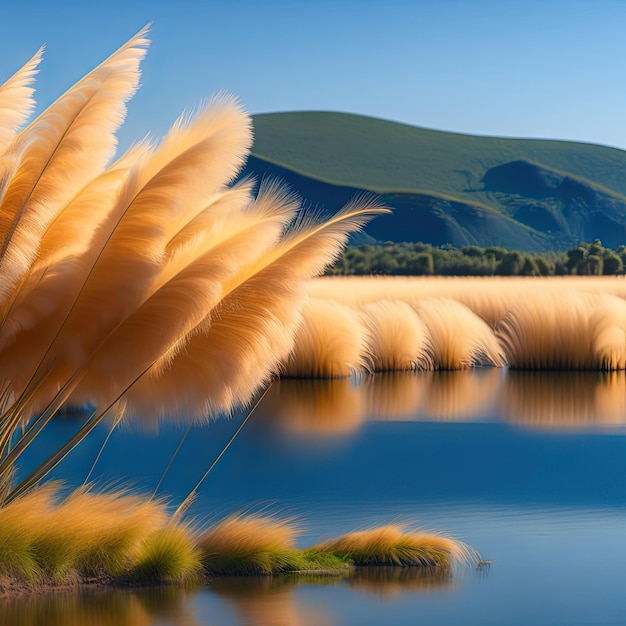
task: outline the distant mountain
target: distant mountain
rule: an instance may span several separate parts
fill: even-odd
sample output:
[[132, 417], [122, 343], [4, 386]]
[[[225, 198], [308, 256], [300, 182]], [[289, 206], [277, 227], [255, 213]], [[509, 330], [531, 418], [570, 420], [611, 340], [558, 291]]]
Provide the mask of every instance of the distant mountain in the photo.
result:
[[394, 212], [377, 218], [366, 227], [365, 238], [382, 241], [422, 241], [436, 245], [496, 245], [530, 251], [561, 249], [598, 238], [609, 248], [626, 242], [626, 152], [612, 148], [575, 142], [482, 137], [435, 131], [363, 116], [325, 112], [296, 112], [254, 115], [255, 143], [245, 172], [259, 177], [272, 176], [285, 180], [312, 205], [335, 210], [363, 191], [377, 192]]

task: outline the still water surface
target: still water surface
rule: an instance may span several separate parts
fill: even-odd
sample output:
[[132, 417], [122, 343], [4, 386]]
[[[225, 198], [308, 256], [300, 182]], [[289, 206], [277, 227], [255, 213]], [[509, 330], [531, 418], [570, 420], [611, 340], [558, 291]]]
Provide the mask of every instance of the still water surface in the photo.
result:
[[[301, 546], [357, 529], [401, 520], [461, 538], [495, 563], [481, 570], [469, 568], [432, 576], [410, 569], [359, 570], [353, 577], [221, 579], [202, 589], [127, 590], [54, 595], [0, 603], [0, 624], [233, 626], [415, 624], [502, 624], [575, 625], [626, 624], [626, 391], [624, 374], [550, 374], [479, 370], [475, 372], [433, 372], [374, 376], [361, 381], [277, 381], [203, 486], [190, 514], [203, 521], [241, 510], [263, 510], [299, 518], [302, 527]], [[130, 484], [151, 492], [189, 425], [136, 420], [115, 432], [95, 469], [98, 484]], [[242, 414], [207, 425], [193, 425], [159, 492], [182, 499], [219, 452], [244, 418]], [[56, 473], [72, 485], [86, 475], [106, 434], [85, 441]], [[70, 419], [54, 424], [55, 435], [63, 436], [75, 427]]]

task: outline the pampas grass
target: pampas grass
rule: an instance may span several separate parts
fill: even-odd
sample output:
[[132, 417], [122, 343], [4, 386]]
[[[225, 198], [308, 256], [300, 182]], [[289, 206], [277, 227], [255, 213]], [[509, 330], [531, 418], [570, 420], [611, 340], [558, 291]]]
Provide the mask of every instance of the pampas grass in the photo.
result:
[[507, 356], [507, 361], [510, 367], [522, 369], [586, 369], [609, 370], [624, 369], [626, 362], [626, 337], [625, 332], [626, 302], [617, 296], [579, 293], [561, 294], [554, 295], [542, 294], [530, 294], [523, 300], [516, 301], [498, 327], [498, 333]]
[[503, 366], [504, 362], [501, 349], [490, 327], [467, 307], [456, 300], [446, 299], [423, 299], [416, 305], [417, 311], [428, 329], [432, 340], [433, 360], [435, 369], [464, 369], [479, 365]]
[[310, 300], [302, 309], [302, 322], [295, 336], [294, 348], [282, 370], [282, 375], [288, 377], [321, 378], [349, 377], [352, 372], [363, 369], [366, 364], [366, 349], [369, 339], [368, 332], [355, 312], [346, 306], [332, 300]]
[[[428, 332], [427, 358], [421, 367], [439, 369], [461, 369], [484, 365], [530, 369], [581, 369], [610, 371], [626, 369], [626, 283], [622, 277], [504, 278], [465, 277], [461, 278], [438, 277], [420, 278], [388, 277], [334, 277], [308, 281], [307, 290], [315, 301], [332, 299], [365, 316], [371, 339], [370, 353], [365, 355], [375, 369], [405, 369], [410, 361], [407, 357], [382, 357], [386, 348], [388, 356], [395, 352], [390, 346], [397, 345], [398, 327], [404, 315], [400, 307], [408, 305], [413, 309]], [[383, 311], [390, 308], [389, 301], [398, 311], [382, 322]], [[379, 322], [372, 318], [372, 311], [376, 311]]]
[[[107, 168], [127, 101], [139, 83], [139, 64], [147, 48], [146, 28], [62, 96], [19, 134], [14, 127], [24, 116], [8, 119], [0, 189], [0, 480], [5, 480], [20, 456], [65, 404], [96, 407], [80, 431], [7, 496], [10, 501], [34, 487], [110, 412], [118, 418], [130, 411], [166, 416], [182, 411], [197, 417], [214, 417], [242, 406], [274, 376], [291, 351], [304, 300], [303, 281], [319, 273], [338, 255], [348, 235], [384, 209], [369, 197], [358, 198], [332, 217], [304, 215], [298, 198], [271, 181], [262, 184], [256, 196], [250, 180], [232, 184], [247, 155], [252, 141], [250, 118], [232, 97], [218, 97], [194, 113], [183, 115], [160, 142], [142, 141]], [[30, 84], [38, 55], [0, 90], [0, 111], [12, 103], [26, 111], [32, 108]], [[14, 446], [13, 437], [25, 423], [30, 425]]]
[[[363, 314], [338, 301], [310, 299], [302, 285], [336, 258], [350, 234], [386, 209], [369, 197], [359, 197], [331, 217], [303, 212], [299, 199], [275, 183], [234, 182], [252, 144], [250, 119], [235, 99], [222, 96], [176, 121], [161, 141], [141, 141], [108, 166], [116, 148], [116, 132], [139, 82], [139, 66], [149, 44], [144, 29], [65, 93], [24, 129], [18, 130], [33, 108], [31, 83], [41, 56], [39, 52], [0, 89], [0, 487], [0, 572], [11, 581], [43, 586], [76, 583], [94, 577], [100, 580], [186, 581], [203, 574], [263, 574], [342, 566], [344, 562], [365, 563], [367, 550], [404, 565], [446, 565], [465, 554], [458, 543], [406, 533], [399, 526], [343, 537], [329, 548], [295, 549], [297, 530], [291, 521], [257, 515], [234, 515], [197, 535], [161, 502], [123, 492], [99, 493], [84, 487], [63, 496], [58, 486], [42, 481], [108, 414], [117, 420], [132, 412], [165, 416], [183, 410], [193, 417], [214, 417], [244, 405], [281, 370], [292, 376], [347, 377], [357, 369], [431, 366], [427, 333], [441, 335], [426, 312], [421, 319], [405, 303], [373, 304]], [[18, 459], [66, 405], [93, 407], [75, 434], [15, 485], [10, 485]], [[443, 357], [433, 346], [434, 367], [465, 367], [483, 358], [495, 363], [497, 355], [473, 321], [474, 340]], [[408, 353], [400, 344], [411, 335]]]
[[373, 371], [396, 371], [416, 369], [433, 369], [433, 352], [431, 336], [424, 322], [407, 303], [400, 301], [391, 301], [381, 300], [363, 306], [361, 310], [363, 315], [363, 322], [368, 331], [369, 342], [368, 351], [370, 366]]

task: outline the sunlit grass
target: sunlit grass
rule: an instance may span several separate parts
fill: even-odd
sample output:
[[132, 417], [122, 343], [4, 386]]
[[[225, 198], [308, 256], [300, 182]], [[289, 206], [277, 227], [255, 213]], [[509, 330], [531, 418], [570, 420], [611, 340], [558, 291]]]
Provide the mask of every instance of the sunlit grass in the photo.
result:
[[302, 565], [301, 553], [295, 549], [295, 542], [298, 532], [292, 521], [269, 516], [255, 515], [232, 515], [211, 528], [199, 538], [198, 545], [203, 566], [209, 575], [259, 575], [298, 570]]
[[373, 371], [396, 371], [433, 368], [433, 352], [431, 335], [425, 323], [406, 302], [381, 300], [364, 305], [362, 309], [363, 321], [368, 331], [368, 360]]
[[477, 555], [473, 550], [461, 542], [433, 534], [410, 531], [404, 526], [397, 524], [355, 532], [319, 544], [316, 548], [322, 551], [329, 551], [348, 559], [356, 565], [371, 566], [398, 566], [439, 567], [448, 568], [455, 562], [467, 563], [477, 561]]
[[[122, 577], [128, 574], [139, 557], [145, 558], [146, 548], [145, 543], [167, 523], [168, 515], [165, 505], [161, 502], [119, 492], [101, 494], [79, 489], [64, 498], [56, 485], [49, 483], [0, 508], [0, 569], [6, 576], [22, 578], [32, 584], [63, 584], [87, 577]], [[164, 560], [162, 570], [154, 569], [157, 578], [168, 578], [170, 565]]]
[[[307, 288], [314, 301], [332, 299], [363, 315], [368, 322], [370, 352], [364, 355], [365, 362], [374, 364], [372, 369], [406, 369], [408, 359], [388, 356], [382, 359], [383, 346], [397, 346], [398, 327], [415, 322], [405, 306], [411, 307], [428, 331], [428, 360], [421, 363], [427, 369], [461, 369], [484, 365], [528, 369], [580, 369], [609, 371], [626, 369], [626, 281], [621, 277], [555, 277], [543, 278], [465, 277], [461, 278], [439, 277], [420, 278], [392, 277], [334, 277], [308, 281]], [[383, 323], [370, 319], [373, 310], [381, 321], [382, 311], [389, 306], [388, 302], [394, 302], [395, 315]], [[405, 331], [407, 351], [415, 343], [410, 332]], [[387, 348], [387, 355], [391, 354], [399, 348]]]
[[499, 325], [497, 331], [505, 350], [507, 361], [510, 367], [521, 369], [563, 369], [574, 370], [591, 369], [609, 371], [626, 368], [626, 301], [615, 296], [581, 293], [555, 294], [529, 294], [513, 303], [510, 310]]
[[332, 300], [311, 300], [304, 305], [302, 312], [302, 321], [295, 335], [293, 350], [282, 370], [283, 375], [289, 377], [314, 378], [324, 378], [347, 377], [353, 372], [365, 368], [368, 334], [358, 315], [351, 308]]
[[197, 577], [201, 571], [202, 567], [199, 550], [192, 532], [186, 526], [170, 524], [151, 533], [143, 542], [139, 550], [131, 573], [132, 577], [142, 581], [148, 581], [152, 580], [183, 581], [191, 580]]

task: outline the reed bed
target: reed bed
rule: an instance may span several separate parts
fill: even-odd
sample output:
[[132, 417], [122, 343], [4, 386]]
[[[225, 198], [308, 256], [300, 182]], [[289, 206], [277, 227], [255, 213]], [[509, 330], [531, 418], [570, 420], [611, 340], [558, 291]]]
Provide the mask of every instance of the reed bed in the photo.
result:
[[[394, 277], [332, 277], [309, 281], [306, 288], [312, 297], [311, 306], [329, 300], [343, 303], [350, 311], [342, 310], [342, 324], [352, 310], [353, 324], [364, 323], [369, 334], [366, 346], [352, 346], [365, 350], [360, 359], [365, 365], [348, 368], [347, 360], [343, 371], [335, 367], [338, 376], [356, 372], [414, 369], [461, 369], [482, 366], [507, 367], [522, 369], [552, 369], [613, 371], [626, 369], [626, 279], [622, 277], [561, 277], [539, 278], [468, 277], [460, 278], [440, 277], [418, 278]], [[319, 324], [307, 332], [318, 336], [307, 338], [311, 345], [323, 344], [327, 326]], [[316, 315], [310, 309], [303, 321], [304, 325]], [[305, 351], [300, 349], [299, 360], [306, 360]], [[315, 368], [324, 370], [318, 362]], [[315, 375], [309, 368], [308, 375]]]
[[489, 326], [466, 306], [454, 300], [443, 298], [426, 298], [415, 305], [418, 313], [429, 330], [432, 339], [433, 361], [435, 369], [465, 369], [478, 365], [489, 365], [499, 367], [504, 365], [502, 350]]
[[504, 347], [510, 367], [520, 369], [563, 369], [572, 370], [589, 369], [611, 371], [624, 368], [626, 364], [626, 300], [606, 294], [570, 293], [555, 294], [528, 294], [525, 299], [516, 301], [498, 327], [497, 332]]
[[[364, 561], [359, 552], [349, 553], [343, 548], [346, 540], [337, 540], [337, 545], [326, 544], [303, 550], [295, 547], [298, 530], [293, 520], [258, 514], [233, 515], [202, 531], [174, 521], [163, 503], [133, 495], [95, 493], [80, 489], [63, 498], [57, 486], [48, 484], [0, 508], [0, 590], [9, 590], [17, 585], [26, 590], [79, 584], [90, 579], [108, 583], [197, 581], [208, 576], [270, 575], [286, 572], [319, 571], [340, 571]], [[420, 559], [402, 558], [398, 564], [407, 566], [448, 565], [454, 559], [465, 562], [467, 556], [461, 544], [430, 536], [404, 535], [402, 529], [394, 527], [393, 538], [400, 554], [403, 549], [416, 551], [419, 541]], [[391, 531], [387, 527], [360, 538], [361, 550], [377, 551]]]

